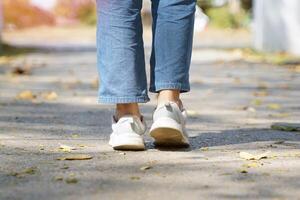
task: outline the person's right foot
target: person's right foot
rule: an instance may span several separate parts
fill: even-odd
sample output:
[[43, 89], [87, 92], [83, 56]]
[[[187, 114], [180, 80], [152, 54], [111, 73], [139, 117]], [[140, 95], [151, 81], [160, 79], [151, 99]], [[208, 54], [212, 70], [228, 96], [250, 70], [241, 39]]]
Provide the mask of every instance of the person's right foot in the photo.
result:
[[181, 110], [178, 105], [174, 102], [168, 102], [157, 106], [157, 107], [153, 115], [153, 123], [150, 130], [150, 136], [154, 138], [154, 144], [157, 146], [180, 147], [188, 147], [189, 145], [188, 137], [186, 133], [185, 125], [187, 116], [186, 114], [186, 110], [184, 109]]
[[136, 116], [130, 115], [126, 115], [122, 117], [117, 121], [116, 121], [113, 116], [112, 123], [112, 127], [113, 131], [111, 135], [110, 136], [109, 144], [116, 150], [144, 150], [145, 148], [144, 141], [142, 136], [145, 132], [146, 130], [146, 126], [145, 122], [138, 117]]

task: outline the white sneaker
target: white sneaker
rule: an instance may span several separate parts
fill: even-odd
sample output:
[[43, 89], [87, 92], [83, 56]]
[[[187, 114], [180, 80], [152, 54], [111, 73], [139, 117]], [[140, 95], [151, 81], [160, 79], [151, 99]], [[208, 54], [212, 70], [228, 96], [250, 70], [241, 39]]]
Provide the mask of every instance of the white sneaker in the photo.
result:
[[154, 144], [158, 146], [177, 146], [188, 147], [189, 145], [188, 137], [186, 133], [185, 125], [187, 116], [185, 108], [181, 111], [178, 105], [174, 102], [168, 102], [157, 107], [153, 115], [153, 124], [150, 130], [150, 136], [154, 138]]
[[144, 141], [142, 135], [145, 133], [146, 129], [146, 125], [144, 121], [140, 119], [136, 116], [128, 115], [126, 115], [122, 117], [116, 122], [114, 118], [114, 116], [112, 120], [112, 128], [113, 132], [110, 136], [109, 144], [116, 150], [144, 150], [145, 148]]

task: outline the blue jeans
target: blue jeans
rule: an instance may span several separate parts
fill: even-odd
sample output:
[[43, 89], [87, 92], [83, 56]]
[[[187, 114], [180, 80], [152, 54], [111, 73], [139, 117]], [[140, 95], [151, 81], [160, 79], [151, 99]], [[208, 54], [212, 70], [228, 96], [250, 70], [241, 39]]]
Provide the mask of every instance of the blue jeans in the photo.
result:
[[[97, 30], [97, 47], [98, 69], [100, 79], [99, 98], [99, 102], [104, 103], [144, 103], [149, 101], [147, 89], [147, 81], [145, 67], [144, 45], [142, 35], [143, 31], [141, 17], [142, 0], [97, 0], [98, 27]], [[196, 0], [152, 0], [152, 16], [153, 20], [152, 29], [153, 33], [152, 48], [150, 63], [151, 68], [150, 75], [150, 92], [156, 92], [167, 89], [176, 89], [186, 93], [190, 90], [189, 77], [189, 72], [191, 57], [193, 37], [194, 16]]]

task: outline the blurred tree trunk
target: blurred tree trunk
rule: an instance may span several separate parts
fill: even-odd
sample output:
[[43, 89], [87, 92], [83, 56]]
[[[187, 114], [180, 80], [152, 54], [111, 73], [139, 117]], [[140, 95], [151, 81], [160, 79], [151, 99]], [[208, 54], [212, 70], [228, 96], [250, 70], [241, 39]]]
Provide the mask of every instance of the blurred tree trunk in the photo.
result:
[[241, 1], [239, 0], [230, 0], [228, 1], [229, 7], [229, 11], [230, 9], [231, 14], [236, 14], [240, 13], [241, 9]]
[[286, 52], [298, 55], [300, 55], [300, 17], [299, 13], [300, 7], [300, 0], [254, 0], [254, 45], [256, 49], [269, 52]]
[[3, 13], [2, 0], [0, 0], [0, 52], [2, 52], [2, 36], [3, 22]]

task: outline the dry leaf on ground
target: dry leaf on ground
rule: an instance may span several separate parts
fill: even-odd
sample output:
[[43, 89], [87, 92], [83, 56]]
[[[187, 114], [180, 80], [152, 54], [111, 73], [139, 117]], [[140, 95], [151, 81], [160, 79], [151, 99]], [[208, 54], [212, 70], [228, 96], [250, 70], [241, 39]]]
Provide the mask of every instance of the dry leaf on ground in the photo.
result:
[[261, 166], [262, 165], [256, 162], [252, 162], [250, 163], [244, 164], [243, 167], [248, 168], [256, 168]]
[[291, 116], [291, 114], [287, 113], [276, 113], [272, 114], [269, 114], [269, 117], [278, 118], [286, 118]]
[[208, 151], [209, 149], [209, 147], [201, 147], [200, 150], [203, 151]]
[[270, 103], [272, 104], [268, 104], [267, 107], [268, 109], [273, 110], [277, 110], [281, 108], [281, 105], [274, 103]]
[[28, 67], [18, 67], [14, 68], [11, 72], [12, 74], [17, 75], [30, 75], [31, 73], [31, 69]]
[[37, 172], [37, 168], [35, 167], [29, 167], [31, 168], [27, 168], [19, 172], [14, 172], [10, 173], [10, 175], [18, 177], [22, 177], [26, 175], [32, 175], [36, 173]]
[[136, 176], [131, 176], [130, 179], [133, 180], [140, 180], [140, 177]]
[[139, 169], [143, 171], [153, 168], [151, 167], [153, 166], [148, 165], [149, 166], [144, 166]]
[[73, 150], [77, 150], [75, 149], [77, 148], [66, 145], [60, 145], [59, 149], [63, 151], [64, 152], [71, 152]]
[[75, 177], [71, 177], [73, 176], [66, 178], [65, 181], [67, 184], [74, 184], [78, 182], [78, 179]]
[[85, 154], [72, 154], [74, 155], [69, 155], [64, 157], [60, 157], [56, 159], [58, 160], [88, 160], [93, 158], [93, 156]]
[[240, 158], [242, 158], [248, 160], [257, 160], [264, 159], [269, 157], [270, 152], [269, 151], [261, 154], [255, 155], [254, 155], [250, 153], [246, 152], [240, 152], [239, 154]]
[[33, 92], [29, 90], [26, 90], [21, 92], [17, 95], [17, 99], [26, 100], [32, 100], [36, 98], [37, 97], [34, 93], [33, 95]]
[[264, 97], [269, 95], [269, 93], [267, 91], [263, 90], [261, 91], [257, 91], [253, 93], [254, 96], [259, 97]]
[[275, 130], [286, 131], [296, 131], [296, 132], [300, 131], [300, 123], [275, 123], [271, 125], [271, 129]]
[[200, 115], [199, 114], [197, 111], [193, 110], [186, 110], [187, 116], [191, 118], [195, 118]]
[[49, 92], [46, 92], [42, 93], [42, 97], [46, 100], [56, 100], [58, 97], [57, 93], [53, 91]]

